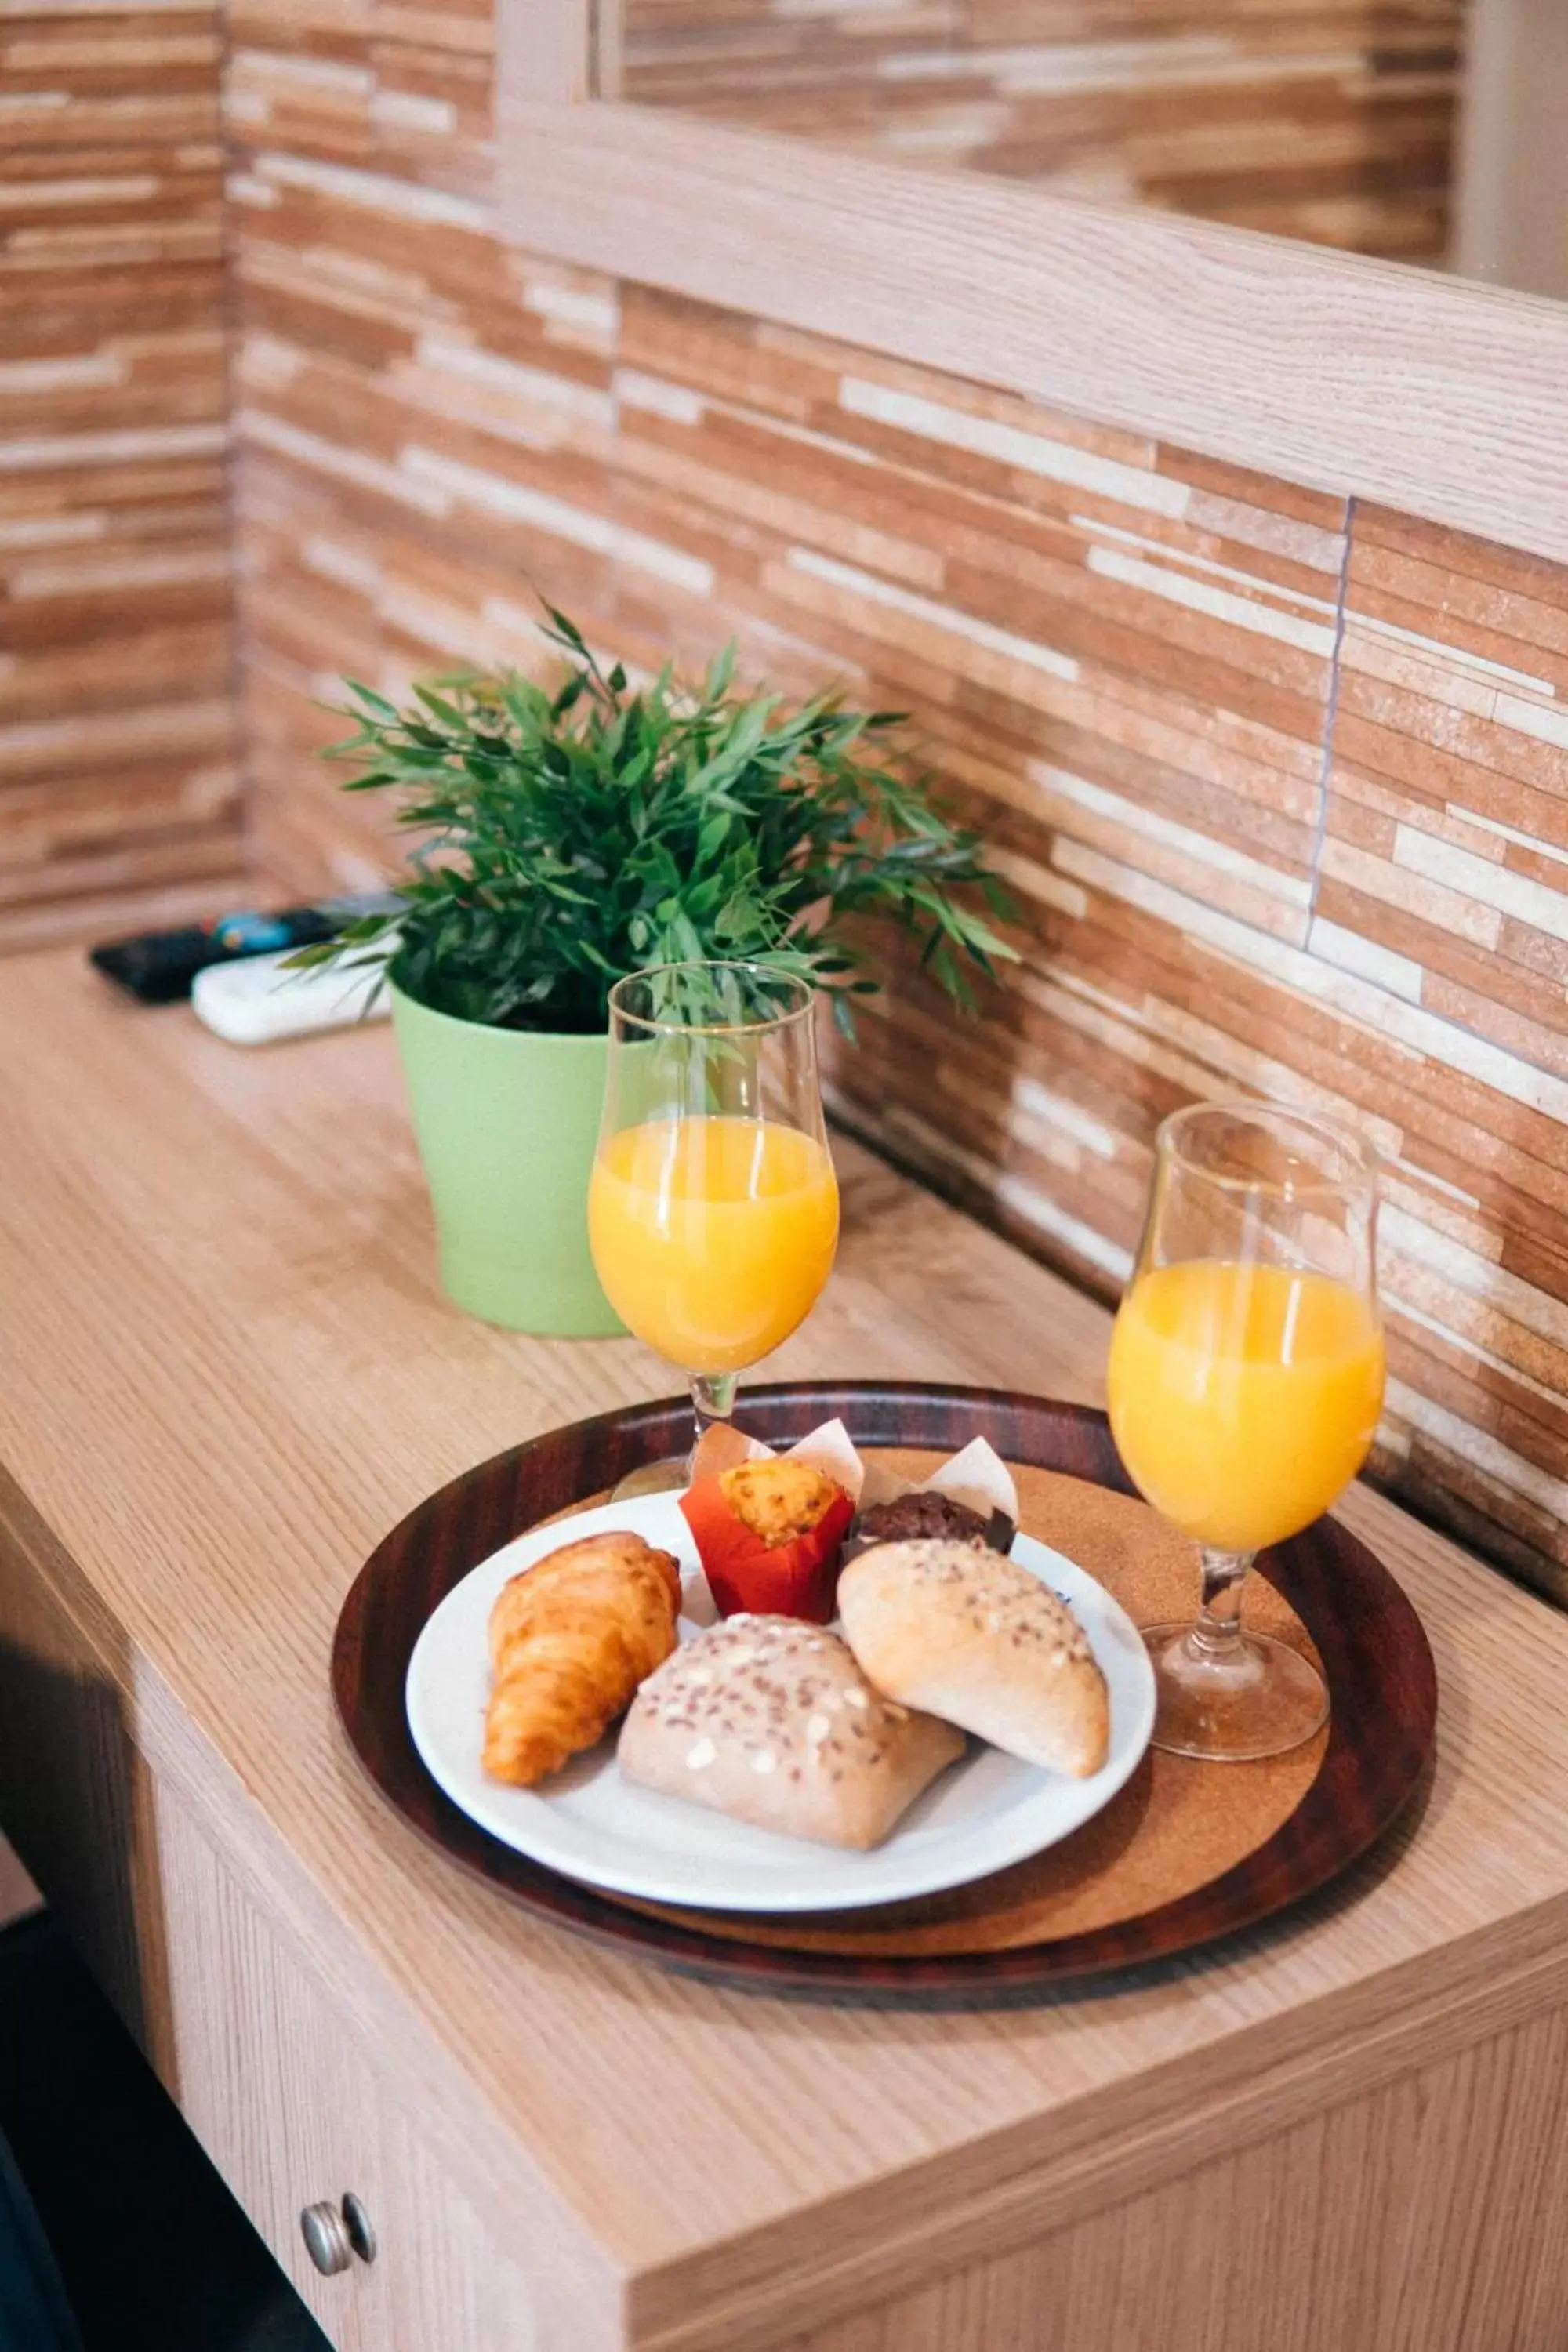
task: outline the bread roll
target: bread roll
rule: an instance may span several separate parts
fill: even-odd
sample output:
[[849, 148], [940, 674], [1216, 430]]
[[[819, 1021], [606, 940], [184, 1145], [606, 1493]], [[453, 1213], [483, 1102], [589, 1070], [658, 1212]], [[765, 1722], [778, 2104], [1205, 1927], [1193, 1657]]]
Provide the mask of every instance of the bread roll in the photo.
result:
[[731, 1617], [679, 1650], [641, 1686], [622, 1731], [617, 1753], [621, 1772], [641, 1786], [692, 1801], [758, 1827], [835, 1845], [868, 1850], [880, 1842], [918, 1794], [964, 1749], [961, 1732], [888, 1700], [867, 1682], [846, 1643], [836, 1633], [793, 1618], [742, 1614]]
[[841, 1575], [837, 1598], [846, 1638], [869, 1680], [889, 1696], [959, 1725], [1026, 1761], [1075, 1777], [1088, 1777], [1104, 1765], [1109, 1745], [1110, 1721], [1107, 1686], [1082, 1630], [1066, 1605], [1024, 1567], [969, 1543], [932, 1538], [884, 1544], [859, 1556]]

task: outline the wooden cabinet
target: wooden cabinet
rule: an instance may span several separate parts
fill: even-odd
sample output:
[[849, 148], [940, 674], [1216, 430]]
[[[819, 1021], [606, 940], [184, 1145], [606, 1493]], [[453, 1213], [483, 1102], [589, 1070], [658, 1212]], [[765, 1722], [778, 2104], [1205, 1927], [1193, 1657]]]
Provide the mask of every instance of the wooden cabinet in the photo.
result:
[[[339, 2352], [535, 2352], [539, 2338], [529, 2284], [497, 2249], [363, 2051], [354, 2033], [310, 1972], [226, 1870], [184, 1798], [155, 1786], [152, 1795], [165, 1923], [166, 2006], [153, 2056], [188, 2121]], [[309, 2259], [300, 2228], [301, 2210], [320, 2200], [337, 2205], [349, 2190], [362, 2201], [375, 2231], [375, 2259], [323, 2277]]]
[[1568, 2012], [1559, 2007], [1080, 2221], [1002, 2259], [977, 2264], [777, 2349], [781, 2352], [1560, 2352], [1568, 2336], [1563, 2297], [1568, 2247]]
[[[419, 2126], [391, 2092], [357, 2030], [319, 1984], [305, 1959], [224, 1862], [190, 1800], [150, 1767], [135, 1743], [111, 1633], [69, 1603], [48, 1573], [47, 1539], [25, 1505], [0, 1482], [0, 1814], [58, 1912], [216, 2166], [339, 2352], [543, 2352], [530, 2283], [486, 2231]], [[302, 2209], [354, 2192], [375, 2229], [376, 2259], [324, 2277], [310, 2263], [300, 2227]]]

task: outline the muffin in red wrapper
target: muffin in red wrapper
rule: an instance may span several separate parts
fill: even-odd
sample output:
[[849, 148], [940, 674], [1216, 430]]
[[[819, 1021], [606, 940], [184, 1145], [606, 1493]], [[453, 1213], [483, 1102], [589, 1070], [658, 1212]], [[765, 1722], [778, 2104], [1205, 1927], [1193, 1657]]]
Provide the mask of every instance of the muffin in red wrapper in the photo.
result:
[[721, 1617], [744, 1612], [787, 1616], [826, 1624], [834, 1613], [840, 1550], [856, 1506], [850, 1496], [816, 1465], [787, 1456], [745, 1461], [714, 1477], [700, 1478], [679, 1499]]

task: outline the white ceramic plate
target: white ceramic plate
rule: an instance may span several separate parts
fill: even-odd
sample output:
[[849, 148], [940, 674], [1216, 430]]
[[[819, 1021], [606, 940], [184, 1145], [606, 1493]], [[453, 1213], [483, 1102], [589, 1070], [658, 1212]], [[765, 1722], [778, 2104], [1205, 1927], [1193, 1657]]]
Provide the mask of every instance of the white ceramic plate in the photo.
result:
[[969, 1758], [942, 1774], [903, 1817], [886, 1843], [868, 1853], [837, 1849], [768, 1832], [623, 1780], [611, 1738], [535, 1790], [512, 1789], [486, 1778], [479, 1762], [489, 1676], [486, 1633], [490, 1607], [507, 1580], [576, 1536], [614, 1529], [633, 1530], [679, 1557], [685, 1586], [680, 1637], [689, 1641], [715, 1614], [691, 1538], [675, 1496], [667, 1493], [594, 1508], [525, 1534], [471, 1570], [431, 1615], [410, 1658], [405, 1697], [412, 1736], [427, 1769], [450, 1799], [490, 1834], [532, 1859], [594, 1886], [678, 1906], [782, 1913], [862, 1906], [931, 1894], [1007, 1866], [1058, 1843], [1099, 1811], [1131, 1777], [1149, 1740], [1154, 1712], [1153, 1678], [1142, 1641], [1120, 1604], [1079, 1566], [1026, 1536], [1017, 1538], [1012, 1556], [1068, 1601], [1089, 1638], [1110, 1687], [1111, 1736], [1107, 1765], [1089, 1780], [1065, 1779], [973, 1742]]

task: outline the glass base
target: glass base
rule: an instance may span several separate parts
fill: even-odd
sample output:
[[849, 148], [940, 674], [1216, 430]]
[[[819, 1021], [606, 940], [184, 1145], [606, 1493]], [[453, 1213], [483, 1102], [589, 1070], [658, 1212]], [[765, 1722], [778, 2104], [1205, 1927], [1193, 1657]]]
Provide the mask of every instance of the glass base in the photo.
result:
[[1288, 1643], [1246, 1631], [1220, 1653], [1210, 1656], [1194, 1645], [1194, 1622], [1166, 1622], [1142, 1629], [1156, 1678], [1157, 1706], [1152, 1745], [1166, 1751], [1211, 1761], [1249, 1760], [1286, 1752], [1311, 1738], [1327, 1719], [1330, 1703], [1326, 1684], [1316, 1667]]
[[684, 1490], [690, 1480], [689, 1456], [671, 1456], [647, 1463], [625, 1475], [612, 1488], [610, 1500], [617, 1502], [657, 1494]]

